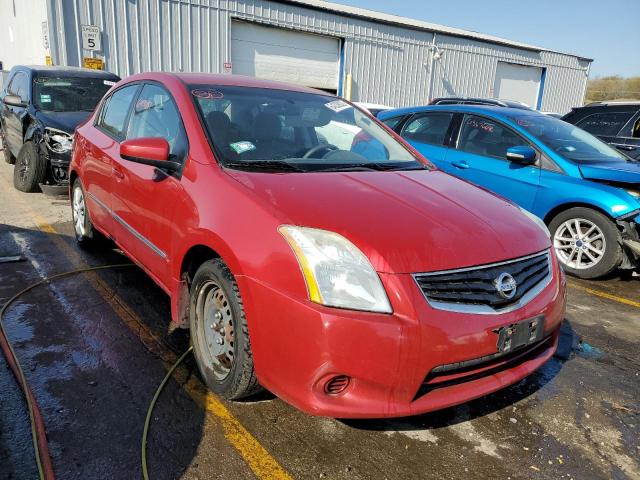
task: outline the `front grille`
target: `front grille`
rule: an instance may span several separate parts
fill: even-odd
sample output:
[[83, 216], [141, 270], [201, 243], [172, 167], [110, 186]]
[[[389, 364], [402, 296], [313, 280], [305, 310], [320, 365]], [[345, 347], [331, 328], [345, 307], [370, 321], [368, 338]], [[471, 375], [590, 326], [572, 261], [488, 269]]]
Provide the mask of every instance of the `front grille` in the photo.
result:
[[[549, 252], [545, 252], [500, 263], [463, 269], [413, 275], [415, 280], [429, 302], [433, 307], [446, 310], [463, 311], [482, 313], [500, 311], [509, 307], [522, 305], [540, 292], [549, 282], [551, 275], [550, 257]], [[496, 283], [503, 273], [514, 277], [516, 284], [516, 292], [511, 298], [507, 298], [499, 293]]]

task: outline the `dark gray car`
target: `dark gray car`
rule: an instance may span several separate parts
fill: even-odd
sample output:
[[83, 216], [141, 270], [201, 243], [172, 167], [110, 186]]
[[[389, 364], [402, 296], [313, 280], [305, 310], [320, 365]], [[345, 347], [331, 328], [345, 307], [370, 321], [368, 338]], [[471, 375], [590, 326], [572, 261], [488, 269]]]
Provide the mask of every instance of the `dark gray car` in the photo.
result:
[[45, 190], [65, 190], [67, 182], [67, 171], [70, 160], [75, 128], [89, 116], [101, 98], [121, 78], [109, 72], [69, 67], [15, 66], [10, 72], [0, 93], [0, 132], [5, 162], [15, 163], [14, 184], [17, 189], [26, 192], [36, 191], [39, 187]]
[[640, 160], [640, 101], [606, 101], [591, 103], [583, 107], [575, 108], [561, 119], [579, 127], [615, 147], [633, 159]]

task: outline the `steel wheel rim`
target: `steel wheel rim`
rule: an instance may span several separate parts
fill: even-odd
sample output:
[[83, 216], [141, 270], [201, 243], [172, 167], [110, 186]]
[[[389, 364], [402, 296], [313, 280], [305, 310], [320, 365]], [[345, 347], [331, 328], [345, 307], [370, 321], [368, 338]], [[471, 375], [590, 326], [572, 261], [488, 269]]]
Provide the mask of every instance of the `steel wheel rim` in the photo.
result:
[[581, 218], [575, 218], [566, 221], [559, 226], [554, 235], [554, 247], [560, 261], [566, 266], [578, 270], [583, 270], [594, 267], [603, 260], [606, 250], [606, 240], [603, 231], [593, 222], [589, 220]]
[[21, 161], [19, 166], [16, 166], [16, 168], [19, 168], [19, 176], [22, 183], [25, 183], [27, 175], [30, 169], [30, 155], [27, 150], [22, 157]]
[[84, 236], [86, 232], [85, 225], [86, 211], [86, 207], [83, 193], [81, 187], [75, 187], [73, 195], [73, 215], [74, 227], [75, 231], [78, 236]]
[[235, 363], [235, 351], [234, 320], [231, 305], [226, 295], [220, 285], [210, 279], [201, 286], [197, 296], [195, 313], [197, 324], [200, 334], [198, 339], [200, 350], [205, 356], [205, 363], [212, 369], [216, 379], [221, 381], [227, 378]]

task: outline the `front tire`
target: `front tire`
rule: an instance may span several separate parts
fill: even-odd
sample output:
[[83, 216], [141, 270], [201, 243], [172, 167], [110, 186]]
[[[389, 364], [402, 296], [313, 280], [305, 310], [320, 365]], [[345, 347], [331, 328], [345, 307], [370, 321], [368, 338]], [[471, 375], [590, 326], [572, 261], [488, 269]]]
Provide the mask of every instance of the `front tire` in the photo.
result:
[[232, 273], [223, 261], [218, 258], [204, 262], [198, 269], [193, 279], [190, 290], [190, 323], [191, 341], [198, 367], [209, 389], [227, 399], [235, 400], [251, 396], [261, 390], [255, 374], [248, 328], [238, 286]]
[[24, 143], [19, 153], [15, 163], [14, 172], [14, 185], [17, 190], [28, 193], [38, 191], [40, 183], [44, 182], [46, 175], [47, 159], [40, 154], [36, 146], [33, 142], [29, 141]]
[[577, 277], [585, 279], [593, 279], [605, 276], [611, 273], [619, 267], [623, 258], [621, 235], [613, 221], [598, 211], [582, 207], [575, 207], [560, 213], [551, 222], [549, 226], [552, 236], [552, 242], [559, 260], [568, 273]]

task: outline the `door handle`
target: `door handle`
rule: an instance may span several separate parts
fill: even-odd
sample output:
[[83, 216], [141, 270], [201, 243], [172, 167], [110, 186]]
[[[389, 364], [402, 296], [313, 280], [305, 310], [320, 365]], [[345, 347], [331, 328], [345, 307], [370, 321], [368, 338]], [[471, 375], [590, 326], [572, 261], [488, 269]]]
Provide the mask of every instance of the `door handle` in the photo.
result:
[[116, 179], [120, 180], [124, 179], [124, 173], [119, 169], [115, 167], [112, 167], [112, 172]]
[[452, 164], [455, 167], [461, 169], [466, 169], [470, 168], [470, 165], [465, 161], [453, 161]]

